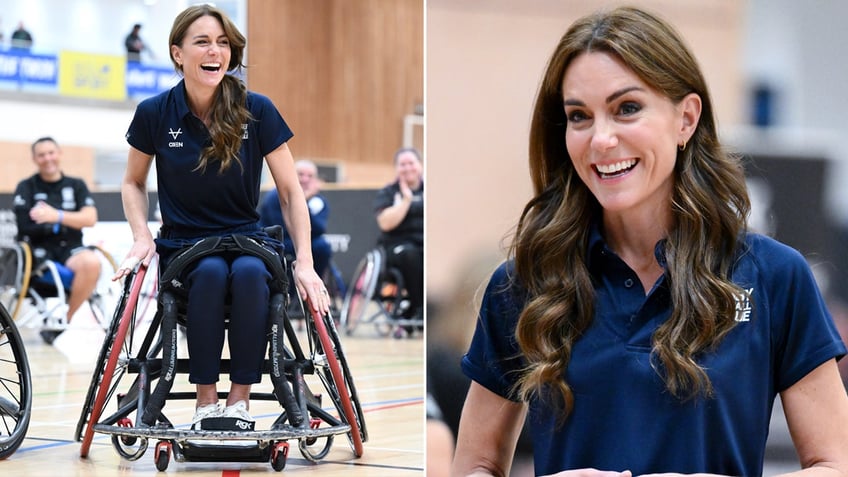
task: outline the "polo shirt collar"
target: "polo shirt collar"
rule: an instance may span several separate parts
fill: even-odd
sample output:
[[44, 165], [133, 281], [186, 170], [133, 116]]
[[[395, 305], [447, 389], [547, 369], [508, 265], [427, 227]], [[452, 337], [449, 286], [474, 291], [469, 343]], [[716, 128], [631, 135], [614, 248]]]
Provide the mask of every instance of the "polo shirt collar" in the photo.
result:
[[181, 79], [180, 81], [173, 90], [174, 94], [175, 105], [179, 118], [184, 119], [188, 115], [193, 115], [190, 110], [188, 106], [186, 95], [185, 86], [185, 80]]
[[[607, 246], [604, 238], [601, 232], [600, 217], [595, 218], [590, 226], [588, 241], [586, 262], [588, 270], [592, 271], [594, 266], [599, 265], [603, 255], [614, 253]], [[667, 264], [666, 253], [667, 238], [663, 238], [656, 243], [654, 251], [655, 257], [660, 266], [665, 269]]]

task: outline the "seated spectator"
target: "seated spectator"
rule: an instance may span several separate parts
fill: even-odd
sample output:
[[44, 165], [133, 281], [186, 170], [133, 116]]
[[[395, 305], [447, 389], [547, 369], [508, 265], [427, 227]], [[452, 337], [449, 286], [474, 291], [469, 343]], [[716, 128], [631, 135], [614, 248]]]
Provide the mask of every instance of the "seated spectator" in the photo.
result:
[[416, 319], [423, 319], [423, 256], [424, 190], [422, 161], [419, 152], [413, 148], [401, 148], [395, 154], [394, 160], [397, 176], [396, 180], [379, 191], [374, 202], [377, 222], [381, 232], [378, 243], [385, 249], [387, 264], [400, 270], [410, 302], [410, 307], [405, 314], [405, 318]]
[[[31, 147], [32, 157], [38, 169], [36, 174], [18, 183], [14, 196], [14, 211], [16, 216], [18, 231], [17, 239], [30, 244], [37, 258], [63, 264], [74, 273], [70, 289], [67, 318], [68, 324], [76, 312], [95, 289], [100, 273], [100, 260], [94, 252], [83, 247], [82, 240], [82, 228], [94, 226], [98, 216], [92, 196], [83, 180], [63, 174], [60, 165], [62, 152], [56, 141], [50, 137], [44, 137], [35, 141]], [[50, 344], [61, 331], [43, 330], [41, 336]]]
[[[305, 196], [309, 211], [311, 226], [311, 242], [314, 268], [319, 277], [323, 277], [329, 265], [332, 255], [332, 250], [331, 246], [324, 236], [329, 216], [329, 206], [327, 200], [320, 194], [321, 182], [318, 176], [316, 164], [308, 160], [300, 160], [295, 163], [298, 180]], [[275, 225], [282, 225], [286, 229], [281, 210], [280, 200], [276, 189], [272, 189], [265, 196], [260, 206], [260, 225], [264, 227]], [[284, 241], [285, 253], [289, 256], [294, 256], [294, 246], [290, 236], [285, 234]]]

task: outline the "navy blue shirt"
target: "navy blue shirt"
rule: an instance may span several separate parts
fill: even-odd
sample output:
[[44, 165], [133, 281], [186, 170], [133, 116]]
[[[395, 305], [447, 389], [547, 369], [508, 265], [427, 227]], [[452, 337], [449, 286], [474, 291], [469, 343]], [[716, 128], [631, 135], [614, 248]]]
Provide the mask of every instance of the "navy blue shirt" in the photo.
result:
[[[698, 359], [714, 386], [715, 397], [682, 401], [670, 395], [650, 362], [651, 335], [670, 314], [670, 296], [663, 276], [646, 296], [636, 273], [607, 247], [596, 230], [590, 242], [589, 267], [595, 281], [595, 321], [576, 343], [565, 377], [575, 393], [574, 410], [562, 426], [557, 426], [555, 412], [538, 399], [529, 403], [528, 425], [533, 440], [536, 475], [587, 467], [613, 471], [632, 470], [634, 475], [657, 472], [706, 473], [745, 476], [761, 476], [770, 418], [775, 397], [824, 362], [847, 352], [817, 287], [809, 266], [798, 252], [770, 238], [754, 234], [746, 236], [746, 251], [740, 254], [731, 278], [749, 294], [737, 298], [737, 324], [715, 350]], [[494, 273], [484, 295], [474, 339], [461, 365], [467, 376], [498, 395], [514, 400], [513, 386], [524, 363], [513, 335], [523, 300], [521, 290], [510, 280], [511, 264], [507, 262]]]
[[[59, 210], [68, 211], [78, 211], [87, 206], [95, 206], [94, 199], [84, 181], [79, 178], [62, 175], [61, 179], [55, 182], [45, 182], [38, 173], [18, 183], [15, 191], [13, 207], [16, 217], [18, 230], [17, 239], [28, 241], [32, 246], [47, 248], [52, 253], [59, 253], [59, 249], [70, 249], [82, 246], [83, 230], [63, 226], [56, 227], [53, 223], [36, 224], [29, 216], [30, 210], [39, 202], [43, 202]], [[65, 256], [65, 251], [55, 257], [50, 258], [61, 262], [59, 255]]]
[[[285, 225], [278, 193], [277, 189], [275, 188], [266, 193], [260, 205], [259, 211], [260, 215], [260, 226], [265, 227], [276, 225], [281, 225], [286, 233], [285, 239], [287, 242], [292, 241], [290, 237], [285, 231]], [[316, 194], [307, 200], [307, 206], [309, 211], [311, 228], [311, 239], [315, 239], [325, 234], [329, 215], [329, 205], [326, 199], [320, 194]]]
[[226, 172], [219, 174], [219, 162], [210, 163], [205, 172], [195, 171], [201, 151], [210, 141], [208, 128], [188, 109], [183, 80], [172, 89], [140, 102], [127, 132], [127, 143], [144, 153], [155, 155], [159, 200], [164, 228], [173, 232], [175, 237], [198, 237], [223, 234], [258, 226], [259, 215], [256, 209], [259, 201], [263, 157], [288, 141], [293, 134], [269, 98], [253, 92], [248, 92], [246, 104], [254, 120], [242, 125], [244, 133], [239, 156], [241, 165], [234, 162]]

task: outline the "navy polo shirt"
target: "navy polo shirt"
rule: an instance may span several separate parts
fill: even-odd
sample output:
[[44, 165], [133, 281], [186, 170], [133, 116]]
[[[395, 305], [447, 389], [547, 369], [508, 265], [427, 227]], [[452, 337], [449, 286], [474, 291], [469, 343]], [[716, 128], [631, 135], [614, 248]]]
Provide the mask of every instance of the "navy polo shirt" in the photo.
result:
[[226, 172], [219, 174], [219, 163], [210, 163], [204, 173], [195, 170], [202, 149], [211, 143], [207, 127], [189, 110], [186, 99], [184, 80], [173, 88], [141, 102], [138, 106], [126, 136], [129, 144], [144, 153], [155, 156], [159, 201], [164, 225], [180, 237], [196, 237], [220, 234], [251, 227], [259, 221], [257, 206], [259, 201], [263, 158], [289, 140], [294, 135], [268, 97], [248, 91], [247, 106], [253, 119], [243, 126], [244, 132], [239, 156], [241, 165], [234, 162]]
[[[769, 423], [776, 394], [791, 386], [823, 362], [847, 353], [804, 258], [797, 251], [762, 235], [748, 235], [731, 276], [749, 295], [736, 298], [737, 324], [714, 351], [699, 358], [714, 387], [715, 398], [682, 401], [671, 396], [650, 363], [651, 333], [670, 315], [670, 296], [663, 276], [646, 296], [636, 274], [604, 244], [597, 230], [589, 243], [589, 267], [595, 281], [595, 320], [575, 345], [565, 377], [575, 392], [574, 411], [560, 427], [552, 410], [536, 399], [529, 403], [528, 425], [533, 440], [536, 475], [587, 467], [613, 471], [632, 470], [634, 474], [670, 472], [752, 476], [761, 475]], [[506, 263], [493, 274], [482, 301], [479, 319], [470, 349], [462, 361], [462, 370], [473, 380], [507, 399], [516, 399], [512, 391], [523, 362], [513, 334], [523, 301], [521, 291], [510, 279], [512, 263]]]

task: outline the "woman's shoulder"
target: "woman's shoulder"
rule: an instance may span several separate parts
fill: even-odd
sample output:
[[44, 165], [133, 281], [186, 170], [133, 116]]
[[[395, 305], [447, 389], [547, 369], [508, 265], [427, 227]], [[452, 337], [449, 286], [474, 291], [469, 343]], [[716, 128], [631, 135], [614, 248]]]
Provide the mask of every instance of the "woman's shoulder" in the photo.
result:
[[753, 260], [762, 269], [769, 269], [775, 271], [787, 271], [799, 267], [803, 268], [808, 267], [807, 261], [801, 253], [795, 248], [772, 237], [756, 233], [747, 233], [744, 239], [744, 246], [741, 259]]
[[515, 272], [514, 260], [505, 260], [498, 265], [491, 273], [488, 284], [486, 288], [486, 294], [492, 296], [503, 296], [511, 300], [520, 299], [523, 295], [522, 288], [518, 282]]
[[153, 96], [151, 96], [140, 101], [136, 107], [137, 113], [146, 114], [160, 114], [163, 109], [168, 103], [174, 92], [174, 88], [172, 88], [161, 92]]
[[801, 255], [795, 248], [775, 238], [758, 233], [749, 232], [745, 236], [744, 240], [746, 247], [761, 255], [773, 256], [776, 255]]
[[255, 108], [265, 108], [270, 107], [275, 108], [273, 101], [267, 96], [264, 94], [249, 90], [247, 92], [247, 97], [246, 101], [249, 109]]

